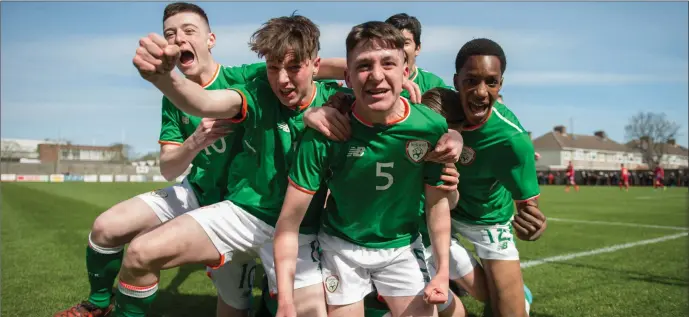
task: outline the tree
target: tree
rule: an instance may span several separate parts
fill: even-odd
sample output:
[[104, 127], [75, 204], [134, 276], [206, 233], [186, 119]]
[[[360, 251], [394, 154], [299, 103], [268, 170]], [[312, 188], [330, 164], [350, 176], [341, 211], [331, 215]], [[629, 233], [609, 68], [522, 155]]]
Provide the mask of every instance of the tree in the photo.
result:
[[2, 158], [2, 161], [9, 161], [15, 158], [17, 152], [19, 152], [20, 148], [19, 144], [17, 142], [13, 141], [2, 141], [0, 147], [0, 154]]
[[649, 166], [652, 169], [659, 165], [667, 151], [670, 142], [675, 140], [679, 133], [680, 125], [668, 119], [664, 113], [640, 112], [630, 118], [628, 123], [625, 127], [626, 138], [631, 141], [629, 145], [632, 149], [637, 150], [642, 154], [643, 159]]
[[120, 143], [114, 143], [110, 145], [112, 146], [110, 147], [121, 147], [121, 149], [117, 156], [112, 159], [112, 161], [117, 161], [124, 162], [129, 161], [131, 157], [136, 154], [133, 152], [133, 148], [131, 145]]

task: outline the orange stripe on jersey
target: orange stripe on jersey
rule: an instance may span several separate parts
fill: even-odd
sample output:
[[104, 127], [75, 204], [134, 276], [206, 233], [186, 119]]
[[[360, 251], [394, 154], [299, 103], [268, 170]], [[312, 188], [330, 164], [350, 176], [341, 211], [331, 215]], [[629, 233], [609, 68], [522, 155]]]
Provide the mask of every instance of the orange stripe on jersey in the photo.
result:
[[248, 108], [246, 96], [240, 90], [236, 89], [229, 89], [238, 92], [242, 98], [242, 104], [241, 109], [239, 114], [239, 118], [229, 118], [229, 121], [233, 123], [240, 123], [244, 121], [246, 119], [247, 115]]
[[220, 70], [220, 64], [217, 64], [216, 70], [215, 70], [214, 74], [209, 81], [203, 84], [202, 87], [205, 88], [212, 84], [214, 82], [218, 75]]
[[539, 194], [535, 196], [524, 200], [513, 200], [517, 203], [521, 203], [529, 201], [534, 200], [540, 197], [540, 194]]
[[315, 83], [313, 83], [312, 88], [312, 93], [309, 99], [303, 101], [303, 103], [299, 105], [299, 106], [298, 110], [302, 110], [308, 108], [313, 102], [316, 96], [317, 91], [317, 87]]
[[[393, 125], [399, 123], [403, 121], [409, 116], [410, 112], [410, 106], [408, 101], [406, 98], [400, 97], [400, 99], [404, 105], [405, 109], [403, 117], [394, 120], [389, 122], [386, 122], [386, 125]], [[356, 113], [355, 109], [356, 101], [352, 106], [352, 113], [355, 118], [360, 122], [366, 126], [371, 127], [373, 127], [373, 124], [366, 120]]]
[[295, 183], [289, 176], [288, 178], [289, 184], [298, 190], [311, 195], [314, 195], [316, 192], [304, 188]]
[[181, 146], [182, 144], [183, 143], [171, 141], [166, 141], [160, 140], [157, 142], [161, 145], [174, 145]]
[[219, 260], [219, 264], [215, 265], [206, 265], [209, 267], [214, 270], [220, 268], [223, 264], [224, 266], [225, 260], [225, 255], [223, 254], [221, 254]]

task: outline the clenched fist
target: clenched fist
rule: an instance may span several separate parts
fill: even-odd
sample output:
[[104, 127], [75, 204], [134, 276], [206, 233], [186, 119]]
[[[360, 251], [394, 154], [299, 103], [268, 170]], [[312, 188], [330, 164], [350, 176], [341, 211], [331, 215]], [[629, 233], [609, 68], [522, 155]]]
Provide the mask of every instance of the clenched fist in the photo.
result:
[[180, 49], [177, 45], [169, 44], [162, 36], [152, 33], [145, 37], [141, 38], [139, 42], [139, 46], [136, 51], [136, 55], [133, 59], [133, 63], [143, 78], [151, 82], [155, 82], [161, 77], [170, 73], [174, 68], [180, 56]]

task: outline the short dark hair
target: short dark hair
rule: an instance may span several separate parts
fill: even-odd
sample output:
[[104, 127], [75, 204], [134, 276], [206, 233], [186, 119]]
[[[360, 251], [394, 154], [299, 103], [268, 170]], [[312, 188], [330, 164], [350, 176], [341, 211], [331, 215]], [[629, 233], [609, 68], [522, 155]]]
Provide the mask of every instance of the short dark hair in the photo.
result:
[[407, 15], [406, 13], [400, 13], [392, 16], [388, 18], [385, 22], [391, 24], [401, 31], [405, 30], [409, 31], [412, 35], [415, 43], [417, 47], [421, 45], [421, 37], [422, 27], [420, 21], [416, 17]]
[[456, 71], [458, 74], [468, 59], [472, 56], [482, 55], [483, 56], [496, 56], [500, 61], [501, 73], [504, 74], [506, 67], [506, 57], [503, 50], [499, 44], [489, 39], [483, 38], [473, 39], [462, 46], [457, 55], [455, 63]]
[[[385, 49], [396, 49], [403, 50], [405, 39], [400, 30], [399, 30], [390, 24], [378, 21], [370, 21], [354, 26], [350, 31], [346, 39], [346, 55], [348, 60], [351, 52], [361, 43], [370, 47], [377, 45]], [[406, 60], [406, 53], [405, 55], [405, 62]]]
[[267, 57], [265, 58], [281, 61], [288, 52], [292, 52], [296, 62], [300, 63], [307, 59], [316, 57], [320, 47], [319, 36], [320, 38], [320, 30], [311, 20], [303, 16], [293, 13], [292, 15], [273, 18], [263, 24], [261, 28], [254, 32], [249, 42], [249, 46], [252, 51], [258, 54], [258, 58]]
[[206, 23], [210, 32], [210, 27], [209, 20], [205, 12], [202, 8], [195, 4], [183, 2], [176, 2], [167, 5], [164, 10], [163, 17], [163, 23], [169, 18], [177, 14], [187, 12], [194, 13], [200, 16]]

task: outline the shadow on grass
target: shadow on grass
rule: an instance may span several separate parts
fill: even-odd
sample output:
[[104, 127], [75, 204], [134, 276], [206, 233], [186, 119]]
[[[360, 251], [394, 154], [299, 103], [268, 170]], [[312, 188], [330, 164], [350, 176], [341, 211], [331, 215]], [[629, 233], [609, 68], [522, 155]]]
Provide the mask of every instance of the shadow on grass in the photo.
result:
[[206, 267], [201, 264], [194, 264], [192, 265], [185, 265], [180, 267], [177, 274], [173, 278], [168, 286], [165, 291], [173, 293], [179, 293], [179, 288], [190, 275], [198, 271], [201, 271], [205, 273]]
[[167, 290], [162, 290], [158, 292], [157, 297], [152, 307], [150, 317], [180, 317], [215, 316], [217, 299], [216, 295], [207, 295], [185, 294], [173, 293]]
[[624, 278], [631, 280], [673, 286], [685, 288], [689, 286], [689, 282], [684, 279], [666, 276], [656, 275], [635, 271], [624, 270], [586, 264], [562, 262], [552, 262], [551, 265], [557, 265], [575, 267], [619, 274]]

